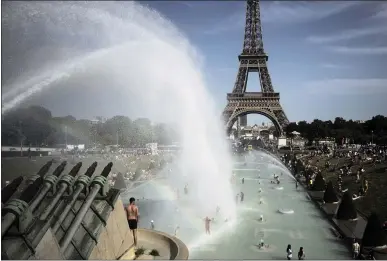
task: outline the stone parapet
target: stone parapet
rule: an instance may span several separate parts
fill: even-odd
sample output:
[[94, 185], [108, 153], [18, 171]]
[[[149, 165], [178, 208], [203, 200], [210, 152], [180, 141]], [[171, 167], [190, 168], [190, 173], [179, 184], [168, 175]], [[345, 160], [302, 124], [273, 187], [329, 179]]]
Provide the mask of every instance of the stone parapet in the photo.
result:
[[[110, 163], [102, 169], [97, 167], [97, 161], [88, 167], [86, 171], [81, 171], [82, 163], [75, 164], [64, 162], [58, 165], [51, 174], [49, 170], [56, 162], [50, 161], [34, 176], [17, 178], [2, 190], [2, 258], [23, 260], [30, 259], [72, 260], [87, 259], [103, 259], [107, 260], [120, 259], [131, 259], [135, 257], [133, 248], [134, 244], [133, 235], [128, 226], [127, 218], [119, 190], [109, 187], [107, 179], [113, 164]], [[143, 229], [139, 229], [138, 235], [140, 243], [158, 250], [166, 259], [188, 259], [188, 249], [180, 240], [161, 232]]]

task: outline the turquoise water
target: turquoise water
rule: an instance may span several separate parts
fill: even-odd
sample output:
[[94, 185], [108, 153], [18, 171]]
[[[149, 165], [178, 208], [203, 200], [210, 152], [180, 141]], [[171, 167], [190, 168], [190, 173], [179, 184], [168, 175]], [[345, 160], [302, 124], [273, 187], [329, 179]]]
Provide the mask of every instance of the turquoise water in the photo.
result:
[[[195, 199], [194, 195], [181, 195], [180, 199], [176, 199], [174, 188], [170, 187], [166, 180], [161, 179], [144, 183], [123, 196], [126, 201], [130, 195], [140, 199], [138, 203], [140, 210], [140, 227], [149, 227], [150, 221], [154, 220], [156, 229], [173, 234], [176, 227], [180, 226], [178, 236], [190, 249], [190, 259], [286, 259], [286, 246], [291, 243], [294, 254], [292, 259], [297, 259], [297, 254], [299, 247], [303, 247], [306, 254], [306, 259], [350, 259], [349, 252], [339, 239], [331, 233], [329, 222], [323, 218], [322, 214], [308, 198], [305, 191], [301, 188], [296, 189], [294, 180], [277, 166], [270, 164], [243, 163], [234, 165], [235, 180], [233, 187], [235, 194], [243, 192], [245, 196], [244, 201], [237, 206], [237, 220], [225, 222], [225, 217], [216, 216], [215, 210], [211, 213], [206, 213], [210, 218], [214, 218], [211, 235], [204, 235], [204, 216], [199, 209], [195, 209], [189, 206]], [[279, 175], [280, 185], [270, 183], [273, 179], [273, 174]], [[262, 238], [268, 246], [262, 249], [258, 249], [257, 245]], [[283, 214], [278, 211], [294, 212], [291, 214]], [[261, 215], [264, 219], [263, 223], [258, 220]], [[266, 158], [261, 158], [257, 161], [263, 160], [270, 163]], [[241, 183], [241, 178], [245, 178], [245, 184]], [[216, 193], [216, 184], [214, 184], [214, 193]], [[259, 204], [262, 198], [263, 204]], [[261, 187], [262, 192], [258, 192]]]

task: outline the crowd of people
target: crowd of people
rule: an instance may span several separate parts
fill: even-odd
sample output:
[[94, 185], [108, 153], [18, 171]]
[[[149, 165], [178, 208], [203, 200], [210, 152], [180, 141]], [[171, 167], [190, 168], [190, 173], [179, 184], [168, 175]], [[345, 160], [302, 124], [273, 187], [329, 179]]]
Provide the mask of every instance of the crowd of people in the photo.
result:
[[[346, 192], [349, 189], [342, 187], [343, 177], [354, 176], [353, 182], [352, 186], [358, 185], [358, 192], [352, 193], [352, 199], [356, 200], [366, 195], [369, 188], [369, 184], [365, 174], [367, 169], [375, 168], [379, 164], [387, 164], [387, 146], [362, 146], [356, 149], [338, 150], [324, 146], [306, 153], [293, 156], [289, 155], [285, 155], [281, 157], [283, 161], [294, 174], [299, 178], [304, 179], [307, 186], [311, 189], [317, 176], [329, 172], [336, 174], [336, 186], [338, 194]], [[353, 239], [352, 248], [353, 259], [358, 259], [360, 256], [360, 243], [355, 239]], [[366, 255], [361, 257], [370, 260], [374, 259], [374, 253], [371, 249]], [[387, 232], [387, 219], [383, 224], [383, 229]], [[335, 165], [331, 163], [335, 161]]]
[[[341, 150], [324, 146], [315, 149], [293, 157], [290, 155], [285, 155], [281, 157], [284, 163], [293, 173], [297, 173], [304, 177], [307, 184], [312, 188], [317, 175], [323, 175], [324, 171], [336, 172], [339, 183], [342, 176], [347, 176], [356, 175], [355, 182], [359, 185], [359, 189], [358, 193], [353, 195], [354, 199], [366, 195], [369, 185], [367, 180], [364, 175], [369, 164], [377, 164], [387, 161], [387, 148], [374, 146], [362, 147], [357, 149]], [[136, 238], [136, 232], [139, 214], [138, 207], [135, 207], [135, 199], [131, 198], [130, 204], [127, 208], [128, 220], [129, 226]], [[208, 216], [203, 218], [205, 234], [211, 234], [211, 224], [215, 219]], [[235, 197], [236, 204], [243, 203], [245, 195], [241, 190]], [[296, 257], [300, 260], [304, 260], [306, 256], [303, 247], [300, 247]], [[293, 258], [292, 248], [290, 243], [286, 249], [286, 256], [289, 261]], [[359, 256], [358, 242], [354, 241], [352, 247], [353, 255]], [[278, 175], [274, 175], [271, 184], [280, 184], [280, 180]], [[264, 241], [262, 237], [257, 245], [261, 248], [270, 247], [264, 243]], [[177, 236], [180, 228], [177, 224], [174, 235]], [[236, 182], [235, 175], [231, 175], [230, 182]], [[188, 194], [188, 183], [184, 188], [184, 194]], [[151, 229], [156, 228], [152, 219], [150, 226]], [[180, 197], [178, 188], [176, 191], [176, 198]], [[217, 205], [216, 211], [217, 215], [221, 210]], [[244, 185], [245, 181], [243, 177], [240, 182]], [[260, 217], [261, 221], [265, 220], [262, 215]], [[339, 192], [346, 192], [344, 188]], [[229, 221], [226, 217], [225, 222]], [[146, 178], [148, 175], [142, 175]], [[295, 186], [298, 187], [298, 181]], [[387, 221], [385, 225], [387, 230]], [[262, 205], [262, 198], [260, 202]], [[336, 162], [334, 165], [332, 162]], [[245, 151], [239, 153], [244, 153]]]

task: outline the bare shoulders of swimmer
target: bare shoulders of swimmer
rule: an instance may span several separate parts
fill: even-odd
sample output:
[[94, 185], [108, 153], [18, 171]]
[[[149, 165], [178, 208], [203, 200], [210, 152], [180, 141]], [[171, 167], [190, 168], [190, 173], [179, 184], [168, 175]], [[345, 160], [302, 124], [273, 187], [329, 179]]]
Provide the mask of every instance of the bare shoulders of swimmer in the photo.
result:
[[135, 198], [131, 197], [133, 198], [130, 198], [130, 203], [127, 208], [128, 216], [131, 217], [131, 216], [138, 217], [139, 213], [138, 208], [135, 204]]

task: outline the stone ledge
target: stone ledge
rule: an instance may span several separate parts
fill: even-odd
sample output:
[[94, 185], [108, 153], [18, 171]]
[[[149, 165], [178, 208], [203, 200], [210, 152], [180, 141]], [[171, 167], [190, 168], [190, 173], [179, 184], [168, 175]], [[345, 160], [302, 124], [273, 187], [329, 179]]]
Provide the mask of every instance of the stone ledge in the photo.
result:
[[122, 256], [117, 259], [120, 260], [134, 260], [135, 256], [135, 248], [133, 244]]

